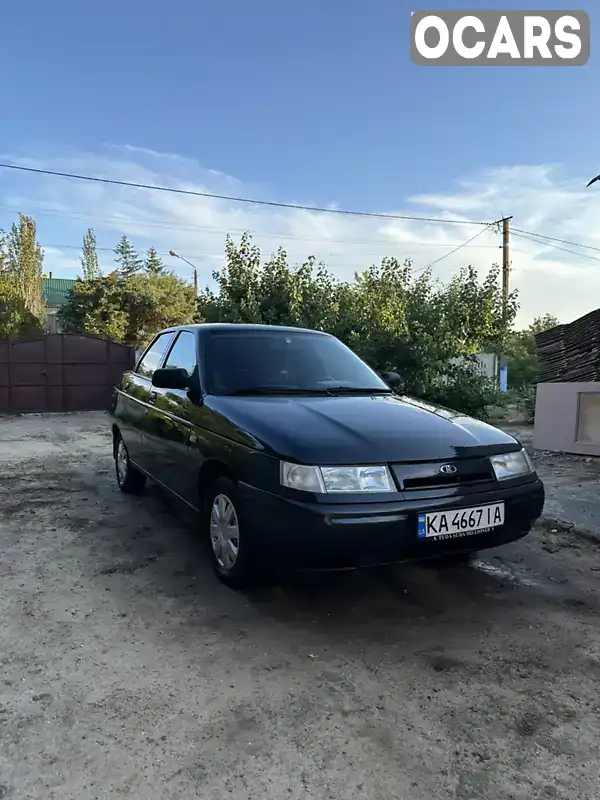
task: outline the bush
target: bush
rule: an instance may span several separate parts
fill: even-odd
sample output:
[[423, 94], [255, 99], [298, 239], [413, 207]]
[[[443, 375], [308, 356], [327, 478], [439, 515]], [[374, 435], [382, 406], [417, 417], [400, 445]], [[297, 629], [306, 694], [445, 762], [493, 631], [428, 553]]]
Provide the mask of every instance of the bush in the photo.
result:
[[182, 279], [166, 271], [159, 274], [136, 274], [124, 276], [115, 272], [108, 275], [77, 281], [71, 291], [67, 302], [59, 311], [59, 321], [64, 332], [98, 336], [137, 347], [147, 343], [157, 331], [170, 326], [189, 323], [194, 320], [196, 313], [193, 291]]
[[498, 392], [496, 382], [479, 374], [474, 367], [451, 365], [446, 373], [435, 375], [428, 384], [421, 382], [415, 385], [406, 384], [405, 394], [413, 394], [433, 404], [437, 404], [468, 415], [483, 418], [487, 417], [486, 408], [496, 402]]

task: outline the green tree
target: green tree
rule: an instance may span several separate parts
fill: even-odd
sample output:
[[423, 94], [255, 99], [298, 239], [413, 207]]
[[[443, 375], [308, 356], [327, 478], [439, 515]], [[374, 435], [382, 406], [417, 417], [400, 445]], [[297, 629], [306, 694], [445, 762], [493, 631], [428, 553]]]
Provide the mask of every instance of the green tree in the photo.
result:
[[560, 325], [559, 320], [554, 316], [550, 314], [546, 314], [542, 316], [534, 319], [528, 330], [533, 335], [547, 331]]
[[17, 296], [21, 299], [24, 309], [36, 318], [43, 324], [45, 313], [42, 297], [42, 278], [43, 252], [36, 236], [36, 222], [31, 218], [19, 213], [18, 222], [13, 223], [8, 233], [3, 239], [3, 272], [12, 283]]
[[137, 274], [123, 275], [121, 271], [117, 270], [108, 275], [88, 280], [78, 280], [71, 291], [68, 301], [59, 312], [59, 320], [64, 332], [94, 335], [134, 346], [145, 345], [157, 331], [170, 326], [192, 322], [197, 318], [197, 310], [192, 288], [182, 279], [167, 271], [156, 274]]
[[131, 344], [140, 345], [147, 343], [157, 331], [167, 327], [191, 322], [195, 320], [197, 313], [193, 290], [184, 280], [173, 274], [166, 271], [158, 275], [136, 276], [122, 282], [120, 289], [122, 293], [122, 306], [127, 312], [127, 327], [125, 332], [124, 341]]
[[537, 355], [535, 335], [555, 327], [560, 324], [558, 319], [552, 315], [548, 314], [541, 317], [536, 318], [528, 328], [518, 331], [512, 331], [507, 335], [506, 355], [508, 387], [521, 390], [532, 385], [536, 382], [539, 368]]
[[[499, 348], [516, 313], [516, 295], [510, 295], [505, 320], [497, 265], [480, 281], [474, 268], [466, 267], [446, 286], [434, 281], [429, 271], [414, 277], [411, 263], [388, 258], [357, 275], [352, 283], [339, 281], [312, 257], [299, 267], [288, 266], [286, 252], [281, 248], [263, 264], [259, 250], [245, 233], [237, 246], [227, 237], [224, 266], [212, 275], [217, 285], [215, 292], [207, 287], [199, 296], [198, 308], [201, 318], [210, 322], [218, 321], [297, 325], [331, 332], [347, 344], [376, 369], [401, 371], [406, 391], [424, 398], [457, 406], [463, 411], [476, 412], [492, 400], [495, 388], [490, 382], [480, 378], [471, 359], [473, 354]], [[461, 364], [450, 364], [451, 359], [461, 358]]]
[[260, 251], [251, 241], [249, 234], [244, 234], [237, 246], [230, 237], [226, 238], [225, 263], [221, 270], [213, 272], [213, 278], [217, 284], [217, 293], [208, 288], [199, 293], [198, 308], [200, 317], [208, 322], [255, 322], [279, 325], [289, 325], [327, 330], [338, 327], [344, 328], [348, 318], [347, 307], [352, 298], [349, 285], [338, 281], [330, 275], [322, 264], [317, 265], [313, 257], [309, 257], [306, 262], [296, 268], [288, 266], [286, 252], [281, 248], [262, 265]]
[[81, 262], [83, 276], [85, 280], [92, 280], [101, 276], [96, 247], [96, 238], [94, 230], [89, 227], [83, 238], [83, 244]]
[[26, 309], [23, 299], [19, 294], [19, 290], [17, 282], [13, 276], [9, 274], [5, 267], [5, 256], [0, 252], [0, 341], [7, 339], [23, 339], [43, 334], [44, 330], [42, 323], [39, 318]]
[[160, 275], [165, 273], [166, 269], [164, 263], [153, 245], [147, 250], [147, 252], [144, 264], [144, 269], [147, 274], [152, 275]]
[[0, 340], [32, 337], [43, 334], [43, 327], [39, 318], [26, 309], [23, 297], [19, 296], [19, 287], [17, 277], [8, 271], [5, 248], [6, 244], [6, 236], [0, 232]]
[[[355, 306], [357, 318], [352, 339], [346, 342], [378, 370], [396, 370], [402, 374], [406, 393], [473, 413], [480, 412], [483, 407], [492, 402], [495, 392], [494, 383], [478, 376], [474, 355], [498, 348], [505, 331], [498, 268], [494, 266], [481, 283], [472, 267], [463, 268], [447, 285], [434, 281], [429, 271], [413, 276], [410, 262], [400, 263], [394, 259], [384, 259], [382, 263], [357, 276]], [[511, 295], [507, 309], [507, 319], [510, 324], [516, 312], [516, 297]]]
[[117, 263], [119, 272], [122, 277], [130, 277], [139, 273], [143, 266], [143, 262], [126, 235], [123, 235], [115, 249], [115, 262]]
[[90, 335], [108, 339], [118, 342], [124, 342], [128, 324], [127, 310], [123, 307], [122, 286], [125, 279], [121, 278], [118, 272], [114, 271], [107, 275], [89, 279], [78, 279], [70, 292], [67, 303], [59, 309], [58, 320], [64, 332]]
[[26, 338], [42, 335], [44, 330], [43, 326], [39, 319], [25, 308], [23, 300], [18, 294], [14, 285], [3, 276], [0, 276], [0, 340]]

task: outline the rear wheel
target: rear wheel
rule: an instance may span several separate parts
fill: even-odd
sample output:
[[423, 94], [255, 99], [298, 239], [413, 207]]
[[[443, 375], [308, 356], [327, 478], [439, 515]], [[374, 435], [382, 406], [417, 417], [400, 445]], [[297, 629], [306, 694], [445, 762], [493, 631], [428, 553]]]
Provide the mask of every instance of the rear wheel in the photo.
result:
[[256, 584], [261, 580], [261, 573], [257, 565], [257, 557], [251, 532], [241, 519], [239, 494], [235, 483], [228, 478], [220, 477], [215, 480], [206, 493], [204, 508], [204, 526], [208, 536], [212, 566], [218, 578], [225, 584], [235, 589], [244, 589]]
[[119, 433], [115, 448], [115, 462], [117, 482], [122, 492], [132, 494], [137, 494], [142, 490], [146, 482], [146, 476], [138, 470], [131, 464], [127, 448], [121, 435]]

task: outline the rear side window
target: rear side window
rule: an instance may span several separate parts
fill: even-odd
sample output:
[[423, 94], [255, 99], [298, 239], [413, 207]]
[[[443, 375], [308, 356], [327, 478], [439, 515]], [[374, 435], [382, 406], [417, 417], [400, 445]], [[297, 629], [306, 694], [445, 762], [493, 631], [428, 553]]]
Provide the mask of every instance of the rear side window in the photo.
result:
[[185, 369], [191, 378], [197, 364], [196, 347], [196, 336], [192, 333], [188, 331], [182, 331], [178, 336], [173, 346], [170, 351], [163, 368], [174, 368]]
[[151, 379], [154, 372], [158, 367], [167, 346], [172, 337], [172, 333], [165, 333], [159, 335], [138, 363], [136, 371], [139, 375]]

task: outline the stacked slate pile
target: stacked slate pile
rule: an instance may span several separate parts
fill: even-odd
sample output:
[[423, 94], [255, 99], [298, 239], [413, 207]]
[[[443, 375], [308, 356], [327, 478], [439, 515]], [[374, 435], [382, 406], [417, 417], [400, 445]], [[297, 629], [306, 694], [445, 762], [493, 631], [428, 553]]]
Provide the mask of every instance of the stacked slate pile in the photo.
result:
[[536, 344], [539, 366], [538, 382], [584, 382], [600, 380], [600, 308], [569, 324], [560, 325], [550, 330], [536, 335]]

